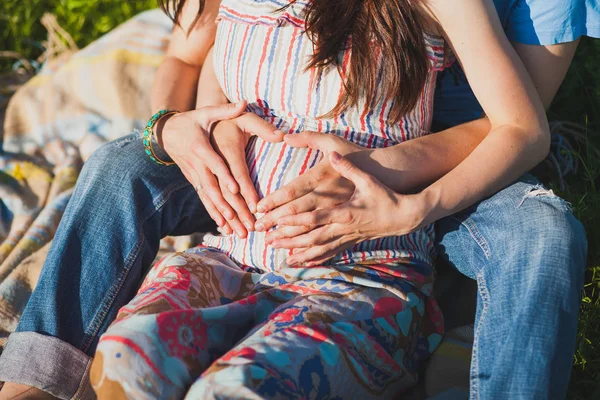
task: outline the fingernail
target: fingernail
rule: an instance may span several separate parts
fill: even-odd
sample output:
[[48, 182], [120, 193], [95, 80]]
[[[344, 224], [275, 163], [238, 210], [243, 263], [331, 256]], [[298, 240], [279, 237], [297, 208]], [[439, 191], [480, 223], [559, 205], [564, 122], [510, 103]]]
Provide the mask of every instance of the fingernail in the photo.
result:
[[223, 229], [226, 233], [228, 235], [232, 234], [232, 229], [227, 225], [226, 224], [223, 228]]
[[280, 246], [280, 242], [279, 242], [276, 240], [274, 241], [271, 243], [270, 242], [271, 247], [275, 248], [279, 248]]
[[286, 263], [289, 265], [294, 265], [296, 261], [293, 257], [289, 257], [286, 259]]
[[259, 203], [257, 206], [257, 210], [259, 213], [263, 213], [266, 212], [266, 208], [264, 204]]
[[333, 151], [335, 152], [332, 152], [332, 161], [336, 163], [340, 162], [342, 160], [342, 156], [337, 152]]
[[236, 234], [241, 238], [245, 238], [246, 235], [245, 232], [240, 229], [238, 229], [237, 231], [236, 229]]
[[264, 230], [264, 224], [261, 222], [257, 222], [255, 225], [255, 227], [256, 231], [261, 232]]
[[253, 229], [253, 224], [251, 222], [247, 221], [246, 222], [245, 220], [244, 225], [248, 230], [248, 231], [252, 231]]
[[257, 213], [257, 205], [254, 203], [250, 203], [248, 206], [250, 211], [253, 213]]

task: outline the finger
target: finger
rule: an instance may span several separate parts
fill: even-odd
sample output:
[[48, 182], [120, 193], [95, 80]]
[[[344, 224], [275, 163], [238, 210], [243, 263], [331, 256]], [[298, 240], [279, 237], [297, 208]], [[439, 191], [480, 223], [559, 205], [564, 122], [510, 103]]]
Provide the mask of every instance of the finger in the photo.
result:
[[198, 185], [208, 187], [212, 184], [204, 179], [205, 185], [202, 184], [201, 174], [197, 174], [194, 169], [190, 167], [191, 164], [179, 159], [173, 159], [177, 164], [188, 182], [193, 186], [200, 200], [211, 218], [217, 225], [220, 228], [227, 234], [231, 234], [232, 230], [225, 218], [210, 199], [210, 198], [205, 195], [203, 189], [197, 190]]
[[200, 200], [213, 221], [220, 227], [223, 228], [227, 223], [226, 219], [222, 215], [215, 206], [213, 202], [205, 195], [202, 190], [198, 190], [197, 193]]
[[276, 229], [268, 232], [265, 237], [266, 244], [269, 244], [277, 239], [288, 238], [294, 237], [303, 234], [312, 230], [312, 227], [302, 226], [281, 226]]
[[235, 118], [241, 115], [245, 110], [247, 104], [245, 100], [235, 103], [231, 103], [215, 106], [203, 107], [191, 113], [191, 114], [199, 125], [205, 128], [209, 127], [213, 123], [222, 120]]
[[217, 180], [210, 169], [202, 164], [197, 164], [195, 169], [197, 176], [196, 181], [201, 183], [203, 194], [210, 199], [218, 210], [225, 218], [228, 221], [232, 220], [235, 216], [235, 212], [229, 204], [224, 198], [221, 189]]
[[307, 226], [314, 227], [336, 223], [349, 225], [352, 221], [352, 215], [350, 211], [347, 207], [341, 206], [341, 207], [321, 209], [307, 212], [300, 213], [296, 215], [290, 215], [280, 218], [278, 222], [278, 226]]
[[218, 180], [232, 193], [236, 194], [239, 190], [237, 183], [231, 174], [230, 171], [225, 162], [217, 153], [213, 148], [209, 140], [203, 135], [200, 140], [205, 144], [197, 147], [191, 150], [203, 163], [209, 167], [213, 174], [217, 176]]
[[[238, 146], [234, 145], [225, 147], [220, 150], [223, 158], [229, 166], [230, 171], [239, 186], [239, 191], [246, 203], [247, 213], [255, 213], [257, 210], [257, 205], [259, 198], [250, 176], [247, 164], [245, 158], [245, 150], [241, 142]], [[248, 221], [254, 222], [254, 216]]]
[[280, 219], [286, 216], [295, 215], [305, 212], [314, 210], [317, 204], [316, 200], [317, 196], [310, 193], [272, 210], [259, 219], [255, 225], [256, 231], [266, 231], [276, 225]]
[[284, 248], [288, 249], [301, 248], [309, 248], [315, 246], [324, 244], [331, 241], [335, 238], [340, 236], [343, 234], [339, 231], [340, 226], [336, 224], [332, 225], [328, 225], [317, 228], [308, 232], [308, 233], [299, 235], [291, 238], [283, 238], [274, 240], [271, 244], [272, 247], [277, 248]]
[[230, 225], [227, 221], [219, 211], [211, 200], [206, 196], [202, 190], [200, 190], [196, 193], [198, 193], [199, 197], [205, 208], [213, 220], [217, 225], [225, 234], [229, 235], [233, 233], [233, 230]]
[[217, 225], [220, 228], [227, 234], [231, 234], [233, 232], [230, 226], [225, 218], [210, 199], [209, 197], [205, 195], [203, 190], [196, 190], [200, 200], [211, 218]]
[[353, 182], [355, 186], [364, 188], [373, 184], [375, 180], [371, 175], [363, 171], [337, 152], [334, 151], [330, 153], [329, 158], [332, 167], [345, 178]]
[[310, 171], [297, 177], [289, 183], [268, 195], [259, 201], [257, 206], [258, 212], [265, 213], [305, 195], [312, 191], [316, 188], [318, 182], [312, 178]]
[[276, 128], [276, 127], [257, 115], [249, 112], [244, 114], [237, 119], [238, 127], [245, 133], [252, 136], [257, 136], [269, 142], [281, 142], [285, 136], [284, 132]]
[[287, 135], [284, 137], [284, 141], [289, 145], [296, 148], [310, 148], [325, 151], [332, 151], [336, 139], [333, 135], [311, 131], [304, 131], [299, 133]]
[[236, 216], [230, 223], [232, 227], [240, 237], [246, 237], [247, 233], [254, 230], [254, 217], [248, 208], [246, 203], [240, 194], [233, 194], [224, 189], [223, 194], [225, 199], [236, 212]]
[[292, 256], [287, 257], [286, 262], [290, 265], [295, 265], [309, 263], [312, 265], [317, 262], [323, 262], [347, 250], [353, 246], [354, 242], [351, 241], [347, 242], [343, 242], [343, 238], [338, 238], [326, 244], [309, 248], [302, 252], [294, 252]]
[[305, 248], [295, 248], [297, 249], [292, 249], [290, 250], [290, 254], [295, 254], [299, 253], [298, 254], [303, 252], [309, 249]]
[[235, 216], [234, 218], [228, 221], [228, 223], [233, 231], [238, 237], [242, 238], [246, 238], [248, 233], [246, 229], [241, 221], [238, 216]]

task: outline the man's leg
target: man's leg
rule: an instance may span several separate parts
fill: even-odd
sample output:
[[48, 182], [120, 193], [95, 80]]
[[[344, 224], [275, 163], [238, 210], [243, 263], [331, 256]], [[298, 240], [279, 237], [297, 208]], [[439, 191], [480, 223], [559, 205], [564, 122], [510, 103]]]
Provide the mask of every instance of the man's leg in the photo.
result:
[[140, 134], [133, 134], [101, 147], [86, 163], [59, 226], [40, 276], [39, 282], [28, 303], [15, 333], [11, 335], [0, 360], [0, 380], [31, 385], [42, 389], [60, 398], [85, 397], [90, 357], [94, 352], [99, 338], [120, 308], [132, 298], [158, 251], [160, 239], [167, 235], [187, 234], [199, 230], [210, 220], [193, 189], [176, 166], [167, 167], [156, 164], [145, 155]]
[[584, 229], [572, 214], [567, 203], [547, 190], [533, 177], [527, 176], [521, 180], [468, 210], [437, 222], [438, 246], [441, 256], [466, 275], [478, 281], [478, 294], [474, 343], [471, 368], [471, 399], [501, 398], [565, 398], [574, 352], [578, 313], [583, 282], [587, 245]]

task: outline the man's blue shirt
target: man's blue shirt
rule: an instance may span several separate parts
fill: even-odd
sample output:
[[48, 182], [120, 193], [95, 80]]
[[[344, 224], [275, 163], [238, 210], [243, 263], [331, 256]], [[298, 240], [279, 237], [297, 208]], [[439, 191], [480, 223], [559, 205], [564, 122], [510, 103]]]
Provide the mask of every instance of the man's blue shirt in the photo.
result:
[[[549, 45], [573, 41], [582, 36], [600, 37], [600, 0], [493, 0], [508, 39], [514, 42], [533, 45]], [[452, 126], [481, 117], [483, 111], [470, 88], [464, 74], [457, 62], [451, 67], [439, 74], [437, 85], [434, 106], [434, 130]]]

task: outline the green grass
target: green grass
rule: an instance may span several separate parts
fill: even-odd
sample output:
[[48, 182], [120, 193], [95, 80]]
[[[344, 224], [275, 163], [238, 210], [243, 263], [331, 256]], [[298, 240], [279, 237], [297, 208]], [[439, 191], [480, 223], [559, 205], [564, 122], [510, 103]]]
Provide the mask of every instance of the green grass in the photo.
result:
[[[591, 151], [592, 147], [600, 148], [600, 46], [600, 41], [583, 39], [569, 73], [548, 114], [551, 120], [568, 120], [588, 127], [586, 141], [575, 150], [580, 162], [579, 174], [569, 180], [565, 191], [560, 191], [550, 182], [555, 191], [572, 203], [575, 214], [583, 223], [587, 231], [589, 246], [585, 294], [580, 317], [575, 359], [569, 397], [573, 399], [583, 399], [600, 398], [600, 158]], [[46, 11], [56, 14], [59, 23], [73, 38], [80, 48], [102, 35], [142, 10], [155, 7], [156, 0], [1, 0], [0, 5], [0, 50], [15, 50], [29, 59], [34, 59], [42, 53], [41, 43], [47, 36], [39, 20]], [[0, 60], [0, 72], [9, 69], [14, 61]]]
[[558, 191], [560, 195], [572, 203], [575, 214], [584, 224], [588, 238], [588, 257], [585, 292], [580, 316], [575, 359], [569, 395], [570, 399], [600, 399], [600, 179], [600, 158], [598, 153], [594, 153], [593, 148], [600, 149], [600, 53], [600, 40], [585, 39], [581, 43], [575, 58], [566, 78], [548, 114], [551, 120], [569, 120], [588, 127], [586, 138], [587, 143], [578, 147], [577, 152], [580, 162], [579, 174], [570, 180], [564, 192]]
[[[12, 0], [1, 0], [0, 5], [0, 50], [15, 50], [30, 59], [35, 58], [42, 53], [41, 43], [46, 37], [45, 29], [39, 21], [46, 11], [55, 14], [59, 23], [69, 33], [80, 48], [102, 35], [139, 12], [156, 6], [156, 0]], [[6, 62], [2, 65], [6, 67]]]

